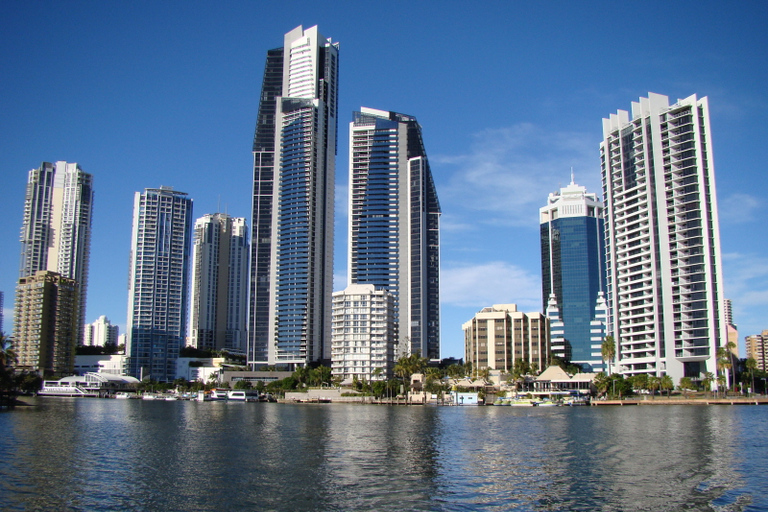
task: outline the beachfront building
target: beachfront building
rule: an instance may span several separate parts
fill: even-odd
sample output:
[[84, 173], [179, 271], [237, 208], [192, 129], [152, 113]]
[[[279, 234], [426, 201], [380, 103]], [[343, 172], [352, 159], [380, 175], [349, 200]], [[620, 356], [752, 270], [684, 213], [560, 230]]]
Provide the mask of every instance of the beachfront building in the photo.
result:
[[575, 184], [572, 175], [570, 184], [549, 195], [547, 205], [540, 209], [540, 229], [543, 309], [550, 322], [552, 355], [579, 366], [585, 371], [603, 371], [605, 364], [602, 359], [601, 347], [605, 333], [607, 314], [607, 304], [605, 300], [605, 268], [603, 206], [596, 194], [587, 192], [586, 188]]
[[285, 35], [283, 47], [268, 51], [265, 68], [253, 146], [254, 169], [253, 182], [248, 361], [252, 369], [269, 364], [290, 368], [331, 359], [331, 299], [333, 283], [334, 197], [337, 124], [338, 44], [322, 36], [316, 26], [305, 30], [300, 26]]
[[659, 376], [670, 375], [676, 383], [681, 377], [702, 378], [707, 372], [716, 373], [716, 350], [728, 341], [722, 302], [722, 265], [708, 101], [693, 95], [670, 105], [666, 96], [651, 93], [632, 105], [632, 113], [620, 110], [603, 121], [603, 141], [600, 146], [603, 192], [605, 204], [607, 285], [609, 311], [608, 332], [615, 340], [619, 372], [627, 376], [644, 373]]
[[332, 327], [332, 357], [331, 361], [332, 375], [339, 378], [344, 382], [351, 382], [355, 378], [362, 381], [385, 380], [393, 376], [392, 370], [395, 362], [397, 344], [395, 318], [395, 299], [393, 294], [384, 289], [378, 289], [372, 284], [349, 285], [344, 291], [333, 292]]
[[550, 330], [548, 318], [539, 312], [526, 313], [518, 312], [516, 304], [499, 304], [481, 309], [470, 321], [463, 324], [465, 347], [465, 362], [471, 363], [473, 369], [487, 369], [511, 372], [517, 359], [522, 359], [535, 370], [546, 366], [550, 358]]
[[354, 113], [350, 128], [348, 245], [348, 270], [349, 284], [372, 284], [393, 294], [395, 298], [396, 336], [404, 346], [403, 355], [417, 353], [431, 360], [438, 360], [440, 356], [439, 278], [440, 247], [439, 222], [441, 211], [423, 141], [421, 127], [413, 116], [363, 107]]

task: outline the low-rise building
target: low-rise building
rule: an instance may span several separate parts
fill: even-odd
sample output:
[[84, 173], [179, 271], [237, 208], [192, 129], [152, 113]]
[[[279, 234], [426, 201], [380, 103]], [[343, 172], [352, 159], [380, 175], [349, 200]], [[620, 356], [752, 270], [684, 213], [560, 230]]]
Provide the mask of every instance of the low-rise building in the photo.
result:
[[761, 334], [751, 335], [745, 337], [747, 357], [754, 359], [757, 363], [757, 368], [761, 371], [768, 371], [768, 330], [763, 330]]
[[366, 381], [387, 379], [392, 376], [392, 369], [395, 363], [395, 350], [398, 342], [395, 320], [395, 303], [394, 295], [385, 289], [377, 289], [373, 284], [357, 284], [348, 286], [345, 290], [333, 293], [332, 314], [332, 346], [331, 350], [332, 364], [332, 375], [350, 383], [355, 378]]
[[465, 344], [465, 361], [470, 362], [473, 368], [478, 370], [486, 368], [507, 372], [511, 372], [517, 359], [522, 359], [532, 366], [543, 368], [549, 360], [550, 348], [550, 327], [548, 318], [539, 312], [528, 313], [518, 312], [516, 304], [498, 304], [484, 308], [476, 314], [474, 318], [463, 324]]

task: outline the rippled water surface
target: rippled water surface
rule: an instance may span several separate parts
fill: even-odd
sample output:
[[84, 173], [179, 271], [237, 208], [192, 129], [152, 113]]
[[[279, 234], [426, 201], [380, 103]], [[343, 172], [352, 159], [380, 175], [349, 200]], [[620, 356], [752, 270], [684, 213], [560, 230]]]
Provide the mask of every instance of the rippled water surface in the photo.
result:
[[175, 402], [124, 400], [36, 398], [26, 400], [34, 405], [0, 413], [0, 510], [168, 510], [191, 511], [228, 510], [615, 510], [768, 511], [768, 406], [681, 406], [546, 408], [480, 407], [398, 407], [331, 404], [313, 405]]

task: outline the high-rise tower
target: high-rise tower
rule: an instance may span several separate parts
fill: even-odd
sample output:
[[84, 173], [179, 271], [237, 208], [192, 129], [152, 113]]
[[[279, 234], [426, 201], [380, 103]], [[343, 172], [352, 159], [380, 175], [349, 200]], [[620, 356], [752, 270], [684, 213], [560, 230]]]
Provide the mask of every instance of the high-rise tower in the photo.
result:
[[604, 272], [605, 268], [604, 243], [603, 205], [595, 193], [587, 193], [586, 188], [575, 184], [572, 177], [571, 183], [557, 192], [549, 194], [547, 205], [540, 209], [542, 288], [543, 308], [551, 323], [551, 348], [553, 355], [581, 366], [587, 371], [603, 369], [601, 347], [605, 331], [607, 308], [605, 300]]
[[29, 277], [42, 270], [47, 270], [77, 282], [79, 299], [71, 304], [79, 309], [74, 313], [78, 323], [76, 339], [78, 343], [82, 343], [82, 334], [85, 321], [93, 203], [94, 197], [92, 175], [84, 172], [77, 163], [58, 161], [54, 163], [43, 162], [40, 167], [29, 171], [21, 235], [21, 250], [20, 277]]
[[247, 225], [244, 218], [233, 218], [224, 213], [207, 214], [195, 222], [192, 261], [192, 307], [190, 317], [190, 340], [192, 345], [200, 349], [227, 350], [244, 355], [246, 346], [248, 239]]
[[632, 117], [620, 110], [603, 121], [604, 140], [601, 144], [601, 160], [606, 219], [607, 284], [609, 304], [609, 333], [615, 338], [619, 371], [627, 375], [645, 373], [660, 376], [668, 373], [675, 381], [684, 376], [699, 378], [706, 372], [716, 372], [716, 349], [727, 342], [726, 325], [723, 312], [722, 273], [712, 142], [707, 98], [698, 98], [694, 95], [670, 105], [666, 96], [651, 93], [632, 105]]
[[250, 365], [271, 364], [295, 366], [321, 360], [331, 361], [331, 297], [333, 282], [333, 237], [335, 165], [337, 126], [338, 45], [323, 37], [315, 26], [306, 30], [300, 26], [285, 35], [283, 48], [268, 51], [253, 147], [254, 169], [248, 360]]
[[423, 141], [420, 126], [414, 117], [362, 107], [360, 112], [356, 112], [350, 125], [349, 234], [348, 276], [350, 284], [371, 284], [389, 291], [395, 296], [399, 342], [407, 342], [406, 351], [432, 359], [440, 359], [439, 281], [439, 219], [441, 211]]
[[187, 296], [192, 210], [192, 200], [188, 198], [186, 193], [175, 191], [168, 186], [135, 193], [133, 221], [127, 323], [127, 373], [138, 378], [148, 378], [160, 381], [172, 381], [175, 377], [175, 364], [186, 334], [188, 305]]

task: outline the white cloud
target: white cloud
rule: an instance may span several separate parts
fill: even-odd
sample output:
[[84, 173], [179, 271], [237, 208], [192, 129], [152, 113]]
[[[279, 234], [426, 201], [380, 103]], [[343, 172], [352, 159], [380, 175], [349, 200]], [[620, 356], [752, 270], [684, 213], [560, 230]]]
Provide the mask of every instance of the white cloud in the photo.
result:
[[758, 333], [768, 328], [768, 257], [752, 253], [727, 253], [723, 256], [725, 298], [732, 299], [734, 312], [734, 321], [739, 327], [740, 337]]
[[441, 303], [461, 307], [472, 307], [478, 309], [495, 304], [512, 303], [518, 304], [521, 310], [539, 310], [541, 306], [541, 290], [540, 277], [531, 273], [520, 267], [504, 262], [497, 261], [478, 264], [463, 264], [441, 269]]
[[742, 193], [735, 193], [719, 201], [718, 208], [719, 216], [722, 221], [733, 224], [745, 223], [756, 220], [756, 214], [763, 203], [757, 197]]
[[[474, 135], [469, 153], [461, 155], [447, 155], [432, 157], [433, 162], [444, 167], [456, 167], [446, 185], [440, 185], [439, 194], [444, 211], [483, 212], [480, 223], [496, 225], [514, 225], [537, 226], [538, 209], [545, 203], [547, 195], [570, 181], [570, 168], [574, 167], [576, 182], [587, 187], [590, 192], [600, 193], [600, 181], [598, 141], [592, 140], [586, 133], [572, 132], [553, 132], [525, 122], [506, 128], [484, 130]], [[453, 220], [459, 227], [464, 222]]]

